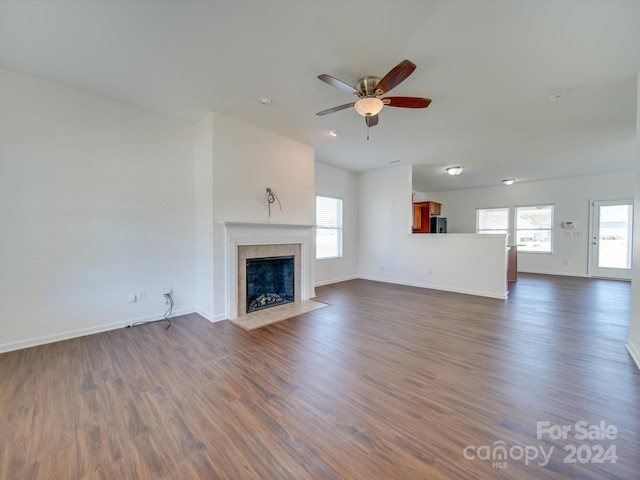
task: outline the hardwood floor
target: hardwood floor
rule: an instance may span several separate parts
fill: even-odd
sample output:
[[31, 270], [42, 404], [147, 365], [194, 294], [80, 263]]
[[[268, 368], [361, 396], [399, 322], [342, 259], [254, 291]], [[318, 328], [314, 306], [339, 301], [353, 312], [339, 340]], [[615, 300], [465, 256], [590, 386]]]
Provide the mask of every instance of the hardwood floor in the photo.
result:
[[[248, 333], [226, 321], [212, 324], [194, 314], [176, 318], [168, 331], [162, 323], [134, 327], [0, 355], [0, 479], [456, 479], [636, 479], [640, 470], [640, 374], [626, 351], [630, 294], [630, 283], [577, 278], [521, 275], [506, 301], [358, 280], [317, 288], [318, 299], [332, 306]], [[576, 440], [576, 421], [596, 425], [602, 421], [618, 430], [607, 439]], [[565, 439], [553, 439], [547, 432], [537, 439], [537, 421], [573, 427]], [[600, 460], [598, 444], [617, 455], [616, 463], [564, 463], [574, 444], [577, 460]], [[483, 459], [504, 441], [508, 455], [502, 460]], [[541, 466], [543, 453], [553, 447], [548, 464]], [[528, 460], [520, 456], [526, 446], [528, 455], [537, 459]]]

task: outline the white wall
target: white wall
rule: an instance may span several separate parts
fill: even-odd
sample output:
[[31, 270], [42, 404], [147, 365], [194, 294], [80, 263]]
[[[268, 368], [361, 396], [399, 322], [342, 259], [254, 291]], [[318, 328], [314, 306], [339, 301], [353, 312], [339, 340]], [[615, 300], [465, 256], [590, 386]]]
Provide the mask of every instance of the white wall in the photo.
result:
[[213, 113], [208, 113], [195, 127], [195, 180], [196, 202], [196, 246], [197, 268], [197, 312], [212, 322], [214, 316], [214, 293], [213, 270], [214, 255], [213, 246], [213, 155]]
[[315, 266], [315, 286], [339, 282], [357, 277], [358, 245], [358, 177], [356, 173], [322, 163], [315, 162], [315, 190], [317, 195], [339, 198], [343, 200], [343, 254], [342, 258], [335, 259], [317, 260]]
[[636, 123], [636, 159], [635, 182], [634, 223], [634, 242], [632, 288], [632, 299], [630, 321], [630, 332], [627, 347], [632, 356], [640, 369], [640, 122], [637, 120], [640, 119], [640, 74], [638, 80], [637, 110]]
[[[195, 222], [194, 209], [193, 128], [144, 111], [28, 76], [0, 69], [0, 329], [0, 352], [119, 327], [139, 320], [160, 318], [165, 309], [162, 287], [174, 287], [177, 312], [193, 310], [195, 304]], [[146, 300], [129, 304], [129, 293], [146, 291]]]
[[[212, 113], [213, 215], [213, 280], [214, 292], [213, 320], [226, 319], [225, 312], [225, 270], [224, 229], [220, 222], [240, 222], [315, 225], [314, 166], [314, 149], [310, 146], [281, 136], [218, 113]], [[271, 188], [280, 200], [282, 210], [277, 203], [271, 205], [271, 218], [267, 214], [266, 187]], [[312, 275], [308, 285], [314, 285]], [[313, 264], [308, 270], [313, 275]]]
[[[586, 276], [588, 271], [590, 200], [603, 200], [632, 199], [634, 195], [633, 175], [627, 172], [613, 174], [578, 177], [523, 183], [516, 183], [511, 186], [498, 186], [442, 192], [427, 194], [428, 199], [442, 203], [442, 215], [448, 218], [448, 231], [454, 233], [475, 232], [476, 208], [511, 207], [518, 205], [554, 204], [555, 227], [554, 250], [553, 254], [530, 254], [518, 252], [518, 270], [525, 272], [582, 276]], [[562, 221], [574, 221], [576, 226], [574, 230], [561, 230]], [[569, 265], [563, 264], [566, 259]]]
[[499, 298], [504, 298], [506, 293], [506, 257], [505, 236], [463, 235], [411, 234], [412, 216], [411, 166], [399, 166], [359, 174], [359, 276], [363, 278]]

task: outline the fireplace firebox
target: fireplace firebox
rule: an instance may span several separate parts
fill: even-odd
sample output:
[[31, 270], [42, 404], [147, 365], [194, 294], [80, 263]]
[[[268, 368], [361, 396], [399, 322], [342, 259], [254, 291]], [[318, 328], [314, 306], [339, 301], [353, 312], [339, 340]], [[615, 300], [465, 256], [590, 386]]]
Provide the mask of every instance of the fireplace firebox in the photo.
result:
[[294, 302], [295, 298], [294, 290], [295, 280], [295, 272], [294, 255], [273, 257], [253, 258], [246, 260], [246, 313], [264, 309], [288, 303]]

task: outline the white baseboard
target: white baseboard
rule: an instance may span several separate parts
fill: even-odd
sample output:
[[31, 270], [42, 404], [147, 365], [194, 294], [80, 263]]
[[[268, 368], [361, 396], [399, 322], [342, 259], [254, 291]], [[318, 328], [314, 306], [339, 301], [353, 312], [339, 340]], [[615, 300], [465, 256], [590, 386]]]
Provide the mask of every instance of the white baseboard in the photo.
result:
[[358, 277], [354, 275], [355, 276], [351, 276], [333, 279], [315, 283], [316, 288], [317, 287], [331, 284], [343, 282], [345, 281], [357, 279]]
[[565, 276], [583, 278], [603, 279], [610, 280], [623, 281], [630, 282], [630, 279], [609, 277], [600, 277], [595, 275], [591, 275], [582, 273], [558, 272], [559, 271], [546, 271], [524, 270], [519, 270], [518, 273], [527, 273], [545, 275], [561, 276]]
[[196, 313], [203, 317], [207, 320], [211, 322], [214, 322], [214, 315], [209, 312], [205, 310], [198, 308], [195, 310], [195, 314]]
[[544, 275], [565, 276], [585, 278], [589, 278], [588, 274], [580, 273], [563, 272], [549, 271], [545, 271], [525, 270], [518, 270], [518, 273], [527, 273]]
[[214, 323], [217, 322], [222, 321], [227, 319], [227, 318], [226, 314], [220, 314], [213, 316], [211, 320], [210, 321]]
[[[148, 316], [125, 320], [103, 325], [69, 331], [7, 343], [0, 344], [0, 353], [3, 353], [46, 344], [113, 330], [130, 326], [136, 323], [157, 321], [164, 318], [164, 314], [157, 314]], [[172, 317], [183, 315], [196, 312], [195, 308], [184, 308], [174, 311]]]
[[389, 283], [403, 285], [449, 292], [465, 294], [506, 300], [508, 297], [508, 290], [503, 293], [499, 293], [476, 290], [472, 290], [462, 289], [426, 284], [410, 282], [385, 278], [381, 278], [370, 276], [359, 276], [359, 278], [386, 283]]
[[629, 339], [626, 344], [626, 347], [637, 367], [640, 369], [640, 349], [638, 349], [636, 345]]

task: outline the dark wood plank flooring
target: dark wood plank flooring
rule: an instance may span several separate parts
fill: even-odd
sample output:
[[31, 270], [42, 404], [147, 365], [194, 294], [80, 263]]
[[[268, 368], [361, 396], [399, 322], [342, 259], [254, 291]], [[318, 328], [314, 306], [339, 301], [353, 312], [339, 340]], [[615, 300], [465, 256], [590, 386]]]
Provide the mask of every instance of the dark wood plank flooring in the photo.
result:
[[[638, 479], [640, 474], [640, 374], [624, 347], [627, 338], [630, 295], [630, 283], [580, 278], [522, 275], [506, 301], [358, 280], [317, 288], [318, 299], [333, 305], [250, 333], [227, 322], [212, 324], [194, 314], [176, 318], [168, 331], [158, 322], [0, 355], [0, 479], [437, 479]], [[617, 427], [615, 439], [579, 441], [572, 430], [567, 439], [537, 438], [538, 421], [561, 425], [605, 423]], [[503, 445], [508, 449], [506, 460], [466, 459], [463, 451], [482, 457], [484, 450]], [[519, 448], [553, 449], [548, 464], [541, 466], [542, 456], [532, 460], [519, 458]], [[616, 462], [580, 463], [598, 457], [598, 446], [615, 448]], [[577, 463], [564, 463], [570, 448], [582, 445]]]

